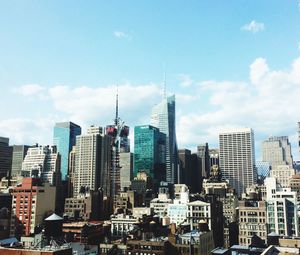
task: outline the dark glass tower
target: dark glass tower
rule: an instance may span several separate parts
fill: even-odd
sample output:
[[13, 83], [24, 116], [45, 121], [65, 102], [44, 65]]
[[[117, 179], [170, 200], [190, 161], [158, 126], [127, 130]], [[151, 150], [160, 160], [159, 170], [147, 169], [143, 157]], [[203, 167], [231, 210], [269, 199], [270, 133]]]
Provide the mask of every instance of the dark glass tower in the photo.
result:
[[76, 137], [77, 135], [81, 135], [81, 127], [71, 122], [63, 122], [59, 123], [56, 123], [54, 128], [53, 143], [53, 144], [57, 146], [57, 151], [60, 153], [61, 157], [61, 168], [62, 180], [66, 180], [68, 175], [69, 154], [72, 149], [72, 148], [76, 143]]
[[163, 100], [157, 105], [153, 107], [151, 117], [151, 125], [158, 127], [160, 131], [166, 135], [166, 181], [170, 183], [180, 183], [180, 178], [178, 160], [178, 152], [176, 134], [175, 108], [175, 95], [163, 98]]
[[166, 139], [166, 135], [160, 132], [158, 128], [148, 125], [141, 126], [136, 126], [134, 130], [134, 176], [137, 176], [138, 171], [144, 170], [150, 177], [158, 182], [165, 181], [165, 155]]

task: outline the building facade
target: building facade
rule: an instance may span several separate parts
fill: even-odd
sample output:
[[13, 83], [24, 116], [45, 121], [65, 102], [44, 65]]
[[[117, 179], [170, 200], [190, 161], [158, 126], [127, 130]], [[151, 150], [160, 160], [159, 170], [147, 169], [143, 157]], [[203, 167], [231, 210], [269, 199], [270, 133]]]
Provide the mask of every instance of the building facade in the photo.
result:
[[254, 144], [254, 134], [252, 129], [248, 128], [243, 128], [241, 129], [237, 129], [225, 132], [219, 134], [220, 158], [220, 166], [222, 173], [223, 178], [229, 180], [230, 185], [234, 188], [239, 196], [246, 191], [246, 188], [252, 186], [256, 181], [255, 155]]
[[272, 170], [271, 168], [270, 172], [269, 176], [272, 177], [276, 178], [277, 184], [281, 186], [279, 187], [286, 188], [290, 187], [290, 181], [291, 179], [296, 173], [295, 169], [292, 166], [288, 165], [276, 165]]
[[120, 173], [120, 188], [122, 192], [125, 189], [129, 189], [131, 182], [133, 178], [133, 153], [127, 152], [121, 152], [120, 155], [120, 168], [121, 166]]
[[22, 164], [25, 157], [27, 153], [29, 146], [25, 145], [13, 145], [12, 165], [11, 173], [11, 177], [14, 177], [21, 176]]
[[176, 134], [175, 106], [175, 95], [168, 97], [164, 97], [160, 103], [153, 107], [151, 115], [151, 120], [150, 124], [155, 127], [159, 128], [160, 132], [164, 133], [166, 136], [166, 181], [170, 183], [180, 183], [179, 177], [180, 177], [179, 173], [178, 160], [178, 152]]
[[298, 209], [297, 192], [293, 191], [289, 188], [282, 188], [278, 187], [276, 182], [276, 178], [272, 177], [268, 177], [265, 181], [266, 191], [267, 215], [268, 233], [274, 232], [281, 236], [293, 236], [295, 237], [299, 235], [299, 224]]
[[41, 181], [51, 183], [49, 184], [57, 186], [61, 183], [60, 160], [60, 155], [57, 151], [56, 146], [41, 146], [37, 145], [34, 147], [30, 147], [27, 151], [27, 153], [22, 164], [21, 175], [25, 177], [30, 177], [41, 178]]
[[251, 243], [251, 238], [256, 235], [266, 242], [267, 240], [267, 214], [265, 201], [239, 201], [239, 244], [242, 245], [249, 246]]
[[202, 178], [208, 178], [210, 175], [210, 159], [208, 143], [206, 143], [197, 146], [197, 156], [199, 157], [201, 166], [202, 174]]
[[12, 206], [11, 223], [11, 227], [10, 236], [15, 236], [28, 235], [34, 232], [35, 227], [43, 222], [43, 220], [47, 213], [54, 212], [55, 208], [56, 187], [52, 186], [48, 183], [42, 185], [39, 179], [29, 178], [23, 178], [21, 186], [16, 187], [12, 189]]
[[12, 162], [12, 148], [13, 147], [9, 146], [9, 138], [1, 137], [0, 138], [0, 180], [2, 177], [6, 177], [10, 175], [11, 166]]
[[273, 136], [271, 137], [270, 137], [266, 140], [262, 142], [262, 160], [266, 162], [269, 162], [272, 169], [276, 168], [279, 165], [287, 165], [292, 166], [293, 164], [293, 158], [291, 152], [291, 145], [287, 136]]
[[139, 171], [145, 171], [153, 180], [157, 180], [157, 182], [164, 181], [166, 178], [166, 135], [157, 128], [153, 126], [147, 125], [141, 126], [136, 126], [134, 130], [134, 176], [136, 176]]
[[53, 132], [53, 144], [56, 145], [57, 149], [61, 156], [61, 168], [62, 180], [67, 180], [69, 167], [69, 154], [72, 149], [72, 148], [76, 143], [76, 136], [81, 135], [81, 127], [78, 125], [74, 123], [70, 122], [61, 122], [55, 124]]
[[102, 134], [102, 128], [100, 127], [91, 126], [87, 131], [86, 135], [77, 136], [76, 141], [75, 169], [74, 180], [74, 185], [73, 196], [76, 197], [79, 193], [86, 192], [90, 190], [97, 191], [101, 187], [105, 196], [110, 196], [110, 169], [111, 163], [110, 165], [111, 155], [110, 157], [111, 149], [111, 138], [108, 136]]

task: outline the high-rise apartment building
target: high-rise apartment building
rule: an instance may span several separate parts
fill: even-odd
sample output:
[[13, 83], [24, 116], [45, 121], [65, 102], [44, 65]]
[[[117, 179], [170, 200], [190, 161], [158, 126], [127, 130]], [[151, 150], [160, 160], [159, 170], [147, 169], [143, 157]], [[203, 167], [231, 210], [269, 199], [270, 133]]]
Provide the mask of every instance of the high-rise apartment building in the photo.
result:
[[29, 146], [25, 145], [13, 145], [12, 163], [12, 167], [11, 174], [12, 177], [16, 177], [21, 175], [22, 165], [24, 159], [27, 153]]
[[255, 159], [254, 146], [254, 134], [252, 129], [248, 128], [242, 128], [224, 132], [219, 134], [220, 162], [220, 166], [223, 178], [228, 179], [230, 184], [236, 191], [239, 196], [247, 190], [245, 189], [255, 183], [256, 179]]
[[9, 138], [1, 137], [0, 138], [0, 178], [9, 176], [11, 168], [12, 160], [12, 148], [13, 147], [9, 146]]
[[155, 127], [159, 128], [160, 132], [166, 134], [166, 181], [170, 183], [178, 183], [179, 174], [178, 157], [178, 152], [176, 136], [176, 132], [175, 109], [175, 95], [172, 96], [163, 98], [163, 99], [160, 103], [153, 107], [151, 116], [151, 120], [150, 124]]
[[37, 145], [28, 149], [22, 165], [21, 175], [25, 177], [30, 177], [41, 178], [42, 181], [49, 183], [56, 186], [60, 184], [61, 180], [60, 163], [60, 155], [57, 151], [55, 146], [41, 146]]
[[134, 130], [134, 176], [136, 176], [139, 171], [144, 171], [153, 179], [159, 182], [161, 181], [165, 181], [166, 175], [166, 157], [165, 153], [166, 149], [166, 135], [157, 128], [149, 125], [145, 125], [141, 126], [136, 126]]
[[39, 179], [27, 178], [23, 178], [22, 185], [17, 187], [13, 188], [12, 193], [12, 204], [11, 225], [10, 236], [17, 236], [33, 234], [36, 226], [43, 223], [43, 220], [47, 212], [54, 212], [55, 208], [56, 187], [52, 186], [48, 183], [42, 185]]
[[91, 126], [87, 131], [86, 135], [77, 136], [76, 141], [75, 171], [74, 180], [74, 197], [76, 197], [79, 193], [84, 192], [91, 190], [97, 191], [101, 186], [104, 195], [109, 196], [110, 192], [110, 164], [111, 156], [110, 158], [111, 148], [111, 136], [103, 135], [102, 128], [100, 127]]
[[270, 137], [266, 140], [262, 142], [262, 160], [270, 163], [272, 169], [275, 168], [279, 165], [288, 165], [292, 166], [293, 164], [293, 159], [291, 151], [291, 145], [287, 136], [274, 136]]
[[61, 166], [62, 180], [66, 180], [68, 175], [69, 154], [76, 142], [76, 136], [81, 134], [81, 127], [71, 122], [59, 122], [61, 123], [56, 123], [54, 127], [53, 138], [53, 144], [57, 146], [57, 150], [61, 156]]

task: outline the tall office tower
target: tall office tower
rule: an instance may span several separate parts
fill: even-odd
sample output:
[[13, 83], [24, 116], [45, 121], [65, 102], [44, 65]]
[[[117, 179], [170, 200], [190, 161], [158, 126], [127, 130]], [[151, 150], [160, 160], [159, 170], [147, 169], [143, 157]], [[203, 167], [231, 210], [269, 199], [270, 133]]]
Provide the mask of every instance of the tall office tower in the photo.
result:
[[110, 167], [110, 152], [111, 148], [110, 145], [111, 139], [107, 136], [102, 134], [102, 128], [100, 127], [91, 126], [87, 131], [86, 135], [77, 136], [76, 141], [75, 168], [74, 183], [74, 187], [73, 196], [76, 197], [81, 193], [91, 190], [97, 191], [102, 186], [105, 195], [109, 195], [110, 185], [110, 177], [109, 173]]
[[12, 148], [13, 147], [9, 146], [9, 138], [1, 137], [0, 138], [0, 179], [3, 177], [9, 177], [11, 169], [12, 159]]
[[12, 167], [11, 174], [12, 177], [16, 177], [21, 175], [22, 165], [24, 159], [27, 153], [29, 146], [25, 145], [13, 145], [12, 163]]
[[19, 237], [25, 235], [27, 236], [34, 233], [36, 226], [42, 224], [46, 213], [53, 212], [55, 208], [56, 187], [50, 186], [50, 184], [46, 182], [43, 186], [39, 179], [29, 178], [23, 178], [21, 187], [20, 185], [12, 189], [12, 207], [11, 220], [10, 235]]
[[212, 166], [216, 165], [219, 166], [219, 149], [209, 149], [210, 166], [210, 170], [212, 167]]
[[291, 145], [287, 136], [278, 136], [280, 137], [273, 136], [262, 142], [262, 161], [265, 161], [270, 163], [272, 169], [277, 167], [279, 165], [288, 165], [292, 166], [293, 164], [293, 158], [291, 152]]
[[176, 136], [176, 132], [175, 109], [175, 95], [168, 97], [164, 97], [160, 103], [153, 107], [151, 116], [151, 120], [150, 124], [155, 127], [159, 128], [160, 132], [166, 134], [166, 181], [170, 183], [180, 183], [179, 177], [178, 152]]
[[192, 154], [190, 150], [186, 149], [180, 149], [178, 151], [180, 170], [182, 183], [187, 185], [192, 194], [193, 193], [201, 192], [202, 174], [200, 163], [201, 163], [197, 155], [196, 154]]
[[27, 153], [22, 164], [21, 175], [25, 177], [30, 177], [41, 178], [42, 181], [56, 186], [60, 185], [61, 181], [61, 177], [60, 166], [61, 162], [60, 159], [60, 155], [57, 151], [56, 146], [41, 146], [35, 145], [37, 146], [28, 148]]
[[61, 169], [62, 179], [63, 181], [67, 180], [68, 173], [69, 155], [70, 152], [73, 146], [75, 145], [76, 141], [76, 136], [81, 134], [81, 127], [71, 122], [59, 122], [61, 123], [56, 123], [54, 127], [53, 138], [53, 144], [57, 146], [57, 150], [61, 156]]
[[125, 188], [129, 188], [131, 184], [131, 180], [133, 179], [133, 153], [127, 152], [121, 152], [120, 155], [120, 165], [121, 169], [120, 174], [120, 188], [122, 192]]
[[154, 180], [158, 183], [166, 180], [166, 157], [165, 153], [166, 141], [166, 135], [157, 128], [149, 125], [145, 125], [141, 126], [136, 126], [134, 129], [134, 176], [137, 176], [138, 171], [144, 171]]
[[248, 128], [243, 128], [239, 129], [233, 130], [227, 132], [219, 133], [220, 162], [220, 166], [222, 174], [224, 178], [229, 180], [230, 185], [234, 188], [239, 196], [246, 191], [246, 188], [254, 184], [256, 180], [255, 156], [254, 143], [254, 134], [252, 129]]
[[210, 175], [210, 161], [209, 150], [208, 143], [206, 143], [197, 146], [197, 154], [199, 158], [201, 163], [202, 177], [204, 178], [208, 178]]

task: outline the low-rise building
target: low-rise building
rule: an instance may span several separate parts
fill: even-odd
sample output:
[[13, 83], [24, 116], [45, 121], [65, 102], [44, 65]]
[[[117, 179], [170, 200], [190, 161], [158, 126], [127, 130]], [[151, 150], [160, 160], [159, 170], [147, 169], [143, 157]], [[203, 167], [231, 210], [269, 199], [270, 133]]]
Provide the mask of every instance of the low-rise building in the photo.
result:
[[123, 237], [127, 235], [129, 231], [133, 230], [135, 225], [140, 224], [139, 219], [131, 215], [119, 214], [115, 215], [112, 215], [111, 218], [111, 233], [114, 238], [119, 238]]
[[196, 201], [190, 202], [187, 204], [188, 208], [188, 211], [187, 220], [190, 225], [190, 229], [193, 230], [198, 228], [200, 220], [205, 220], [208, 224], [210, 230], [212, 226], [211, 223], [211, 207], [210, 203], [205, 202], [198, 200]]
[[266, 242], [267, 238], [267, 215], [266, 206], [264, 201], [239, 201], [239, 244], [246, 246], [251, 244], [251, 238], [255, 235], [257, 236]]

